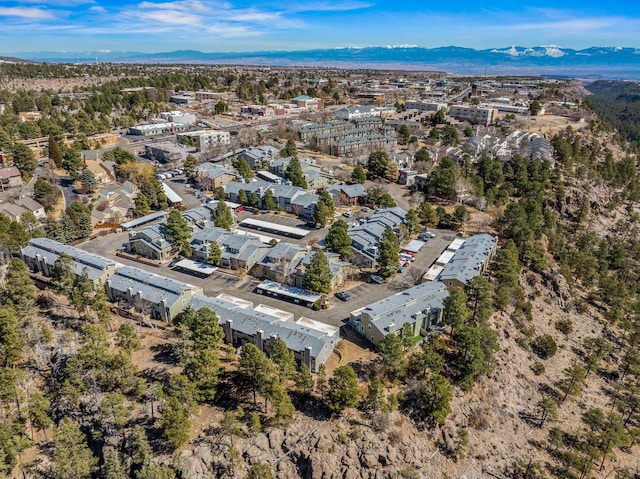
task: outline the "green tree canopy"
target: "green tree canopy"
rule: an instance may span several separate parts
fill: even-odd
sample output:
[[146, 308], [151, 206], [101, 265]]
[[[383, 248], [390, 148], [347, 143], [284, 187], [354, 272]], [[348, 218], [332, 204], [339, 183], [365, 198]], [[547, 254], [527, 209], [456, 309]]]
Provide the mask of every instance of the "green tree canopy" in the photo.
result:
[[168, 214], [166, 225], [166, 234], [168, 238], [172, 243], [172, 249], [177, 252], [180, 252], [186, 256], [191, 256], [192, 248], [190, 244], [191, 234], [191, 229], [188, 222], [181, 214], [179, 210], [174, 209]]
[[304, 287], [313, 291], [324, 293], [330, 293], [332, 288], [331, 284], [333, 275], [332, 275], [329, 263], [324, 251], [320, 250], [316, 250], [310, 263], [305, 272]]
[[387, 153], [383, 151], [377, 151], [370, 154], [368, 160], [367, 167], [371, 175], [386, 179], [389, 181], [393, 182], [397, 181], [399, 174], [398, 168]]
[[348, 233], [348, 225], [344, 220], [338, 219], [330, 228], [325, 238], [325, 248], [330, 251], [340, 254], [343, 258], [347, 259], [351, 257], [353, 253], [351, 248], [352, 240]]
[[361, 184], [365, 184], [367, 178], [365, 170], [360, 165], [356, 165], [351, 175], [351, 178], [352, 182]]
[[331, 411], [335, 413], [340, 413], [346, 408], [353, 407], [357, 407], [360, 402], [361, 395], [356, 374], [352, 367], [347, 365], [337, 367], [329, 381], [329, 388], [327, 401]]
[[214, 221], [214, 225], [217, 227], [223, 228], [230, 231], [234, 223], [233, 212], [232, 214], [231, 208], [227, 205], [225, 201], [219, 200], [214, 211], [213, 210], [212, 214]]
[[381, 242], [378, 251], [378, 265], [380, 274], [386, 277], [393, 275], [400, 266], [399, 259], [399, 241], [398, 237], [391, 227], [387, 226], [381, 238]]
[[208, 244], [209, 250], [207, 258], [207, 264], [214, 266], [220, 266], [221, 261], [222, 257], [222, 253], [219, 245], [216, 242], [212, 241]]
[[55, 433], [54, 442], [54, 471], [56, 479], [89, 479], [92, 471], [98, 461], [87, 445], [85, 436], [74, 422], [65, 417], [61, 422]]
[[19, 171], [24, 182], [32, 178], [37, 167], [37, 160], [34, 154], [30, 148], [24, 144], [20, 143], [16, 143], [13, 148], [12, 152], [14, 165]]
[[308, 187], [306, 180], [299, 161], [296, 156], [293, 156], [290, 161], [285, 171], [285, 178], [290, 181], [292, 185], [305, 189], [309, 188]]

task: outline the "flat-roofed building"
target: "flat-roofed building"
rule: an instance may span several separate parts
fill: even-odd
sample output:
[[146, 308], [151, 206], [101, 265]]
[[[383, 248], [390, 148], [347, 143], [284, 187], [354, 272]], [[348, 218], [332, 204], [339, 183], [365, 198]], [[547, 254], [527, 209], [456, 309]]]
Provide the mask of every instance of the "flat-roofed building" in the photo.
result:
[[182, 143], [184, 138], [187, 138], [193, 142], [198, 151], [205, 151], [212, 147], [220, 145], [226, 145], [230, 144], [230, 134], [228, 131], [214, 130], [198, 130], [196, 131], [190, 131], [177, 135], [177, 141]]
[[491, 260], [495, 254], [497, 245], [497, 237], [487, 234], [477, 234], [465, 239], [463, 245], [455, 251], [448, 250], [443, 254], [448, 253], [454, 256], [448, 262], [442, 265], [443, 269], [438, 278], [447, 288], [458, 287], [466, 287], [471, 279], [475, 276], [481, 275], [488, 267]]
[[472, 105], [452, 105], [449, 110], [448, 115], [460, 121], [467, 121], [473, 124], [479, 124], [487, 126], [495, 122], [499, 111], [494, 108], [481, 107]]

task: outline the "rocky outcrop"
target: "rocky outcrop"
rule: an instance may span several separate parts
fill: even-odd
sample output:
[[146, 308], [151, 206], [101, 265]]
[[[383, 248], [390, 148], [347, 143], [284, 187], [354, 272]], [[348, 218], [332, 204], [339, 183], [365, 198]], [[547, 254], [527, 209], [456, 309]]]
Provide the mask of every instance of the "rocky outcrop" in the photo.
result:
[[234, 446], [241, 456], [239, 463], [231, 464], [228, 452], [230, 446], [218, 438], [200, 437], [198, 446], [182, 454], [182, 478], [187, 479], [205, 479], [235, 477], [243, 477], [253, 463], [269, 464], [276, 479], [302, 478], [309, 479], [382, 479], [398, 477], [399, 471], [409, 468], [426, 476], [428, 469], [428, 458], [434, 453], [432, 431], [418, 431], [401, 415], [392, 412], [389, 429], [382, 432], [373, 430], [367, 423], [356, 420], [347, 421], [343, 419], [323, 421], [316, 421], [300, 415], [286, 428], [269, 430], [263, 433], [251, 434], [245, 431], [245, 436], [235, 440]]

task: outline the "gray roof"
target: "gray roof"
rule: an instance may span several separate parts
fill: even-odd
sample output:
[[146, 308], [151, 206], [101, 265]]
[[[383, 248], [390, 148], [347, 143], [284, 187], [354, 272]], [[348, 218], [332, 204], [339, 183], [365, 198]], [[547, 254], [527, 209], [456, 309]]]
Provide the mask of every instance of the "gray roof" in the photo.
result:
[[237, 176], [239, 175], [235, 172], [217, 164], [210, 162], [205, 162], [200, 165], [196, 168], [196, 172], [201, 175], [205, 176], [212, 179], [225, 175], [230, 175]]
[[86, 267], [91, 279], [94, 280], [104, 273], [111, 266], [119, 264], [114, 261], [95, 254], [90, 253], [75, 247], [63, 244], [47, 238], [33, 238], [28, 246], [22, 249], [22, 256], [35, 258], [38, 254], [42, 257], [46, 258], [48, 264], [53, 265], [61, 253], [65, 253], [72, 258], [72, 267], [75, 273], [79, 276]]
[[196, 310], [206, 307], [217, 313], [221, 325], [225, 324], [227, 320], [231, 320], [233, 329], [250, 336], [255, 335], [258, 330], [262, 330], [264, 339], [276, 336], [282, 339], [290, 350], [299, 352], [310, 346], [312, 357], [317, 357], [322, 349], [336, 339], [323, 332], [298, 323], [280, 320], [276, 317], [251, 309], [244, 309], [223, 300], [203, 296], [194, 298], [190, 305]]
[[155, 304], [160, 304], [162, 300], [166, 300], [169, 307], [180, 299], [185, 292], [190, 291], [197, 293], [200, 289], [188, 284], [166, 277], [154, 274], [135, 267], [125, 266], [121, 266], [116, 269], [116, 273], [110, 277], [107, 281], [110, 287], [118, 291], [125, 291], [131, 287], [134, 294], [141, 293], [143, 299]]
[[367, 192], [365, 186], [359, 183], [354, 184], [350, 185], [343, 183], [338, 183], [329, 187], [328, 191], [333, 194], [338, 194], [342, 191], [347, 197], [352, 198], [361, 197], [366, 196]]
[[438, 279], [444, 282], [453, 279], [466, 284], [475, 276], [481, 274], [483, 265], [491, 256], [497, 244], [497, 238], [487, 234], [478, 234], [466, 239], [463, 246], [456, 252], [452, 260], [445, 265]]
[[164, 211], [159, 211], [133, 220], [122, 224], [121, 227], [126, 230], [127, 229], [135, 228], [136, 226], [148, 223], [157, 219], [165, 217], [168, 214]]
[[262, 260], [263, 263], [278, 263], [282, 259], [287, 260], [291, 260], [297, 254], [302, 251], [304, 251], [307, 249], [300, 246], [285, 242], [280, 242], [268, 250], [265, 256]]
[[389, 326], [393, 324], [398, 331], [405, 323], [411, 323], [415, 319], [415, 315], [431, 309], [442, 309], [445, 300], [448, 295], [448, 292], [444, 284], [438, 281], [433, 281], [420, 284], [395, 295], [387, 297], [369, 305], [362, 310], [362, 314], [368, 314], [372, 321], [380, 331], [388, 330]]

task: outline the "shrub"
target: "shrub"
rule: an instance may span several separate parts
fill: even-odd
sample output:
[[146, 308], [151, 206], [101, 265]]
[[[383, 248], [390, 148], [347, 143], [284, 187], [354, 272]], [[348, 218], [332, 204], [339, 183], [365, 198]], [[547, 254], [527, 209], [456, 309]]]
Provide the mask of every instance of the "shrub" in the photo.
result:
[[556, 321], [555, 326], [556, 329], [561, 332], [566, 336], [568, 336], [573, 330], [573, 325], [571, 320], [565, 319], [560, 320]]
[[550, 335], [546, 334], [535, 337], [530, 344], [533, 351], [536, 355], [542, 359], [547, 359], [555, 355], [557, 350], [557, 346], [555, 340]]
[[531, 366], [531, 368], [535, 375], [538, 376], [544, 373], [545, 372], [545, 368], [544, 364], [538, 361], [535, 361]]

